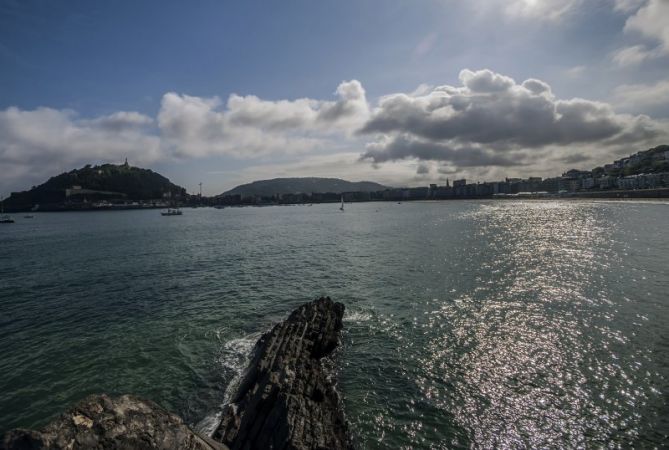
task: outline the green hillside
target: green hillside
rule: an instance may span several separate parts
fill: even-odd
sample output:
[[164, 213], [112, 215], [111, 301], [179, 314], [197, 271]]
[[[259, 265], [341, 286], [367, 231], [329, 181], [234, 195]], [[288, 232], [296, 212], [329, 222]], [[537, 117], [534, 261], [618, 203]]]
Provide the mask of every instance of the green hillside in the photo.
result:
[[84, 190], [102, 191], [109, 193], [108, 196], [121, 198], [134, 201], [156, 199], [162, 199], [168, 192], [171, 197], [182, 197], [186, 195], [185, 189], [172, 183], [165, 177], [151, 170], [134, 167], [127, 165], [104, 164], [97, 166], [87, 166], [54, 176], [44, 183], [27, 191], [13, 193], [4, 203], [5, 207], [10, 210], [18, 210], [31, 208], [34, 204], [55, 204], [64, 202], [66, 198], [66, 190], [75, 187], [79, 187]]
[[314, 193], [369, 192], [374, 192], [387, 189], [387, 187], [377, 183], [365, 181], [359, 182], [352, 182], [340, 179], [332, 178], [324, 178], [308, 177], [306, 178], [279, 178], [268, 180], [262, 180], [238, 186], [233, 189], [222, 194], [223, 195], [260, 196], [268, 197], [273, 195], [305, 193], [309, 194]]

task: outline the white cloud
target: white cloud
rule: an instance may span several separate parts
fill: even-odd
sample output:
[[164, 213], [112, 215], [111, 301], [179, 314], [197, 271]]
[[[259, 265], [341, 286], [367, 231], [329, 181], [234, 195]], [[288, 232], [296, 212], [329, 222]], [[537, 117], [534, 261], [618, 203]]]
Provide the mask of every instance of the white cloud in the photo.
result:
[[645, 116], [635, 116], [616, 113], [609, 104], [581, 99], [559, 99], [554, 96], [549, 85], [541, 80], [529, 79], [519, 83], [509, 77], [487, 70], [473, 71], [464, 69], [460, 74], [461, 86], [439, 86], [422, 95], [396, 94], [384, 96], [361, 132], [375, 139], [367, 147], [363, 157], [377, 164], [406, 159], [446, 162], [457, 168], [478, 167], [503, 167], [531, 165], [540, 169], [540, 164], [551, 164], [550, 159], [559, 160], [577, 148], [587, 152], [594, 148], [613, 149], [620, 146], [643, 146], [667, 138], [667, 131], [663, 125]]
[[496, 14], [501, 13], [512, 19], [521, 20], [527, 20], [558, 23], [559, 22], [582, 4], [584, 0], [478, 0], [474, 2], [476, 12], [483, 12], [489, 14]]
[[224, 108], [218, 97], [207, 99], [171, 93], [164, 94], [158, 118], [158, 123], [168, 150], [179, 156], [200, 156], [224, 154], [242, 158], [265, 156], [279, 153], [288, 154], [305, 152], [322, 147], [333, 134], [349, 135], [368, 118], [369, 111], [364, 89], [357, 80], [340, 83], [336, 91], [338, 99], [334, 101], [324, 101], [305, 98], [301, 99], [272, 101], [264, 100], [252, 95], [247, 96], [231, 95]]
[[578, 78], [582, 77], [586, 72], [587, 68], [585, 66], [581, 65], [577, 65], [565, 70], [565, 75], [569, 78], [575, 79]]
[[654, 107], [669, 105], [669, 80], [662, 80], [654, 84], [628, 84], [617, 87], [614, 91], [614, 99], [617, 106], [629, 111], [646, 111]]
[[336, 148], [335, 141], [346, 139], [368, 119], [369, 109], [362, 84], [355, 80], [340, 83], [336, 91], [334, 100], [303, 99], [270, 101], [253, 96], [231, 95], [225, 104], [218, 97], [204, 98], [167, 92], [163, 97], [156, 120], [140, 113], [122, 111], [106, 116], [82, 119], [73, 111], [44, 108], [26, 111], [13, 107], [0, 112], [0, 167], [3, 173], [0, 189], [21, 185], [43, 181], [45, 177], [59, 171], [92, 162], [118, 162], [127, 157], [135, 164], [144, 164], [167, 159], [227, 155], [239, 158], [254, 158], [305, 153], [326, 148]]
[[629, 46], [620, 49], [613, 54], [613, 59], [618, 65], [623, 66], [637, 65], [645, 61], [669, 56], [669, 0], [648, 0], [636, 13], [627, 19], [624, 29], [626, 33], [639, 36], [648, 42]]
[[624, 12], [629, 12], [637, 10], [640, 6], [644, 4], [646, 0], [614, 0], [614, 10]]
[[[33, 185], [60, 171], [89, 163], [130, 161], [138, 165], [161, 161], [222, 155], [262, 162], [264, 168], [255, 166], [243, 176], [319, 175], [372, 180], [392, 184], [424, 183], [455, 174], [480, 179], [506, 174], [533, 173], [541, 175], [568, 164], [601, 162], [610, 159], [612, 152], [635, 151], [667, 138], [667, 125], [647, 117], [616, 113], [610, 104], [579, 99], [558, 99], [545, 81], [531, 78], [519, 83], [510, 77], [488, 70], [464, 70], [460, 74], [460, 85], [421, 86], [413, 92], [385, 95], [371, 109], [362, 86], [357, 80], [340, 83], [332, 100], [303, 99], [287, 100], [267, 100], [252, 96], [231, 95], [226, 102], [217, 97], [205, 98], [169, 92], [164, 95], [156, 119], [136, 112], [121, 111], [101, 117], [81, 118], [74, 111], [46, 108], [24, 111], [14, 107], [0, 111], [0, 190]], [[622, 86], [615, 92], [619, 102], [649, 102], [666, 97], [667, 83], [657, 83], [652, 94], [644, 94], [644, 85]], [[293, 162], [277, 165], [277, 158]], [[361, 163], [361, 155], [373, 164]]]
[[158, 138], [147, 131], [146, 126], [152, 123], [152, 118], [133, 112], [121, 112], [93, 119], [80, 119], [73, 111], [48, 108], [39, 108], [28, 112], [13, 107], [0, 111], [0, 167], [2, 174], [0, 188], [6, 189], [17, 184], [20, 179], [22, 185], [43, 182], [45, 178], [59, 171], [69, 170], [74, 166], [95, 161], [121, 161], [127, 157], [139, 164], [157, 160], [160, 155]]
[[560, 20], [569, 12], [581, 4], [582, 0], [510, 0], [505, 2], [507, 14], [516, 17], [545, 20], [554, 21]]
[[136, 130], [153, 124], [153, 119], [137, 112], [131, 112], [121, 111], [109, 115], [90, 120], [83, 120], [79, 122], [82, 125], [86, 125], [96, 127], [114, 132], [121, 132], [127, 130]]
[[644, 45], [634, 45], [632, 46], [624, 47], [614, 52], [613, 57], [613, 61], [620, 66], [636, 66], [648, 60], [651, 60], [656, 58], [662, 56], [662, 52], [658, 48], [650, 49]]

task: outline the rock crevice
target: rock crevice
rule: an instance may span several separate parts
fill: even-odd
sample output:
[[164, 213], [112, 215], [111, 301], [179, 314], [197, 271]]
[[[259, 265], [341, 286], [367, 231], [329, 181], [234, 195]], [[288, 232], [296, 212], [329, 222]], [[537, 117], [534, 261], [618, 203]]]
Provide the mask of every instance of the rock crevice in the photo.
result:
[[328, 356], [338, 346], [344, 311], [344, 305], [325, 297], [299, 307], [285, 320], [263, 335], [254, 348], [251, 361], [236, 393], [224, 412], [222, 421], [212, 437], [234, 449], [272, 448], [277, 449], [337, 449], [352, 448], [350, 437], [339, 396], [323, 365], [322, 358]]

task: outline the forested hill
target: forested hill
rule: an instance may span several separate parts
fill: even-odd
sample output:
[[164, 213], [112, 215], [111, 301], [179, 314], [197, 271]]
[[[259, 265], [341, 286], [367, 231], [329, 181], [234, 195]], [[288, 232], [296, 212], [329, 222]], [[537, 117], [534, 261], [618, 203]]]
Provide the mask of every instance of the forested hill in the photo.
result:
[[151, 170], [130, 166], [126, 163], [122, 165], [107, 164], [96, 166], [88, 165], [80, 169], [76, 169], [53, 177], [44, 183], [27, 191], [13, 193], [4, 203], [6, 208], [13, 209], [22, 209], [38, 204], [47, 204], [64, 202], [66, 190], [75, 187], [79, 187], [84, 190], [102, 191], [121, 194], [127, 200], [139, 200], [160, 199], [167, 195], [174, 197], [186, 196], [186, 190], [182, 187], [171, 183], [169, 179]]
[[323, 178], [310, 177], [306, 178], [280, 178], [256, 181], [238, 186], [222, 194], [223, 195], [262, 196], [270, 196], [283, 194], [312, 193], [331, 193], [354, 192], [374, 192], [387, 189], [387, 187], [377, 183], [366, 181], [354, 182], [333, 178]]

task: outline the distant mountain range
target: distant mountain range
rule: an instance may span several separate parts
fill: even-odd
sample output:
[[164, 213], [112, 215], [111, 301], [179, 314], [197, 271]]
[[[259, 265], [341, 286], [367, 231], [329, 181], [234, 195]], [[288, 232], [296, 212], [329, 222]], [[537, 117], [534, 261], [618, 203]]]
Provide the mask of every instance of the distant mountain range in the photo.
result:
[[10, 197], [4, 201], [5, 208], [17, 210], [27, 209], [37, 204], [55, 204], [64, 202], [68, 197], [85, 196], [90, 199], [100, 198], [109, 199], [121, 199], [133, 201], [180, 197], [186, 196], [185, 188], [171, 183], [169, 179], [151, 170], [129, 166], [127, 163], [122, 165], [107, 164], [96, 166], [88, 165], [80, 169], [76, 169], [53, 177], [44, 183], [27, 191], [12, 193]]
[[309, 177], [305, 178], [280, 178], [265, 180], [255, 181], [251, 183], [240, 185], [220, 195], [260, 196], [269, 197], [273, 195], [307, 193], [305, 194], [318, 193], [368, 192], [382, 191], [388, 188], [378, 183], [368, 181], [352, 182], [335, 178], [324, 178]]

